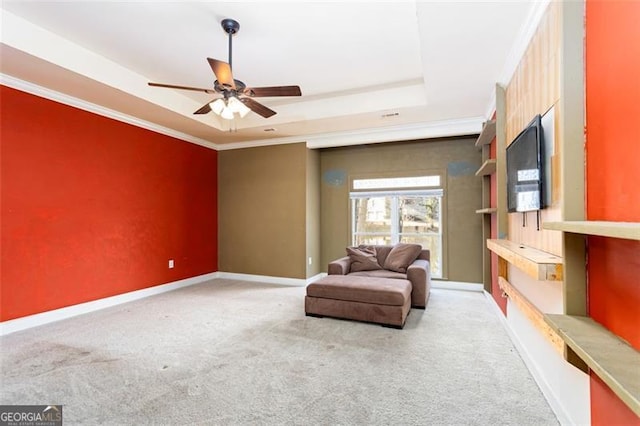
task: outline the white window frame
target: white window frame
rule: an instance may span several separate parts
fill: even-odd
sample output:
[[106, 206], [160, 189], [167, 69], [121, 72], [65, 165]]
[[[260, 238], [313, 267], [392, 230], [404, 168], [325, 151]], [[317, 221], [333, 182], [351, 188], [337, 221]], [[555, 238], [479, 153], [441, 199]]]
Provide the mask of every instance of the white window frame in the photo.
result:
[[[402, 177], [353, 179], [351, 183], [350, 202], [350, 238], [354, 246], [358, 236], [388, 236], [390, 233], [356, 233], [356, 224], [355, 203], [358, 198], [391, 197], [391, 244], [397, 244], [402, 235], [414, 235], [437, 236], [439, 241], [440, 276], [433, 275], [437, 278], [442, 278], [446, 276], [447, 260], [445, 242], [446, 228], [446, 219], [443, 214], [445, 210], [444, 207], [445, 197], [441, 174], [436, 174], [427, 176], [416, 176]], [[426, 233], [422, 234], [400, 233], [399, 208], [398, 202], [400, 196], [414, 196], [431, 197], [435, 196], [440, 198], [438, 215], [440, 223], [439, 233]], [[399, 187], [393, 188], [394, 183]], [[419, 184], [424, 186], [418, 188]]]
[[440, 231], [438, 234], [434, 233], [427, 233], [422, 235], [439, 235], [440, 239], [440, 247], [442, 247], [443, 232], [442, 207], [442, 201], [444, 194], [443, 188], [427, 190], [380, 191], [356, 192], [350, 192], [351, 237], [352, 245], [356, 245], [356, 236], [361, 235], [374, 235], [386, 236], [390, 233], [359, 233], [355, 232], [356, 226], [355, 203], [358, 198], [386, 197], [391, 199], [391, 229], [390, 231], [392, 244], [398, 244], [400, 235], [413, 235], [408, 233], [401, 233], [399, 227], [399, 207], [398, 202], [400, 196], [414, 196], [431, 197], [435, 196], [440, 198], [438, 216], [440, 219]]

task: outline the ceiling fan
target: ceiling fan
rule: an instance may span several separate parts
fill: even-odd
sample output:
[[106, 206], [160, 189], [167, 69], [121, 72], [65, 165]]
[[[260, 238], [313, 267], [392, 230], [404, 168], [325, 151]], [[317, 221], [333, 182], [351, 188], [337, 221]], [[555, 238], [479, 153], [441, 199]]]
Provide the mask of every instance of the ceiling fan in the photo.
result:
[[228, 63], [210, 58], [206, 58], [216, 78], [213, 89], [201, 88], [148, 82], [150, 86], [205, 92], [209, 94], [219, 94], [223, 97], [214, 99], [197, 110], [193, 114], [205, 114], [211, 111], [228, 120], [233, 119], [236, 113], [243, 117], [252, 111], [267, 119], [277, 113], [252, 98], [259, 97], [301, 96], [300, 86], [247, 87], [244, 82], [234, 79], [232, 73], [232, 36], [238, 32], [240, 27], [239, 23], [232, 19], [222, 19], [221, 24], [222, 28], [228, 35]]

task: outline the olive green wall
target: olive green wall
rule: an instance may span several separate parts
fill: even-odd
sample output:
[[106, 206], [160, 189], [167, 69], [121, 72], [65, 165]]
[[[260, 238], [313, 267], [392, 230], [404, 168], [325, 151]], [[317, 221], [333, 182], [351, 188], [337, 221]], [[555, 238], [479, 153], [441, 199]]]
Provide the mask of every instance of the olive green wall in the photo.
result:
[[220, 151], [218, 171], [219, 175], [219, 271], [228, 272], [305, 279], [307, 275], [307, 252], [315, 249], [308, 249], [306, 240], [307, 220], [307, 169], [308, 151], [304, 143]]
[[387, 143], [338, 148], [325, 149], [320, 152], [321, 176], [321, 267], [325, 272], [329, 261], [345, 255], [345, 246], [350, 245], [349, 182], [353, 176], [413, 175], [439, 173], [444, 177], [443, 187], [445, 192], [443, 201], [444, 231], [443, 240], [445, 265], [443, 273], [445, 280], [482, 283], [482, 239], [481, 216], [474, 211], [481, 208], [481, 179], [474, 175], [481, 162], [480, 152], [474, 146], [475, 138], [449, 138], [424, 141]]
[[[319, 151], [315, 150], [307, 150], [307, 154], [306, 209], [306, 215], [307, 272], [307, 278], [313, 277], [321, 272], [320, 252], [320, 158]], [[311, 258], [311, 264], [308, 263]]]

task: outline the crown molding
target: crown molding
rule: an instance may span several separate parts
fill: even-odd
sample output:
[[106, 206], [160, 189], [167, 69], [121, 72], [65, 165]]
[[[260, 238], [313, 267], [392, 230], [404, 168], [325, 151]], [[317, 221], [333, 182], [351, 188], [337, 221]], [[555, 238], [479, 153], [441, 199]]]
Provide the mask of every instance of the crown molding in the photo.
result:
[[4, 74], [0, 73], [0, 84], [83, 110], [194, 144], [218, 151], [306, 142], [308, 148], [313, 149], [408, 140], [426, 139], [439, 137], [460, 136], [480, 133], [485, 117], [479, 117], [402, 125], [397, 126], [349, 131], [287, 137], [259, 140], [252, 140], [223, 144], [217, 144], [144, 120], [65, 94]]
[[307, 147], [311, 149], [346, 146], [397, 141], [403, 141], [435, 138], [439, 137], [462, 136], [480, 133], [485, 119], [481, 117], [473, 117], [471, 118], [437, 121], [370, 129], [312, 135], [307, 138]]
[[307, 141], [307, 136], [304, 135], [300, 136], [293, 136], [277, 138], [258, 140], [252, 140], [239, 142], [225, 143], [216, 145], [216, 150], [221, 151], [248, 148], [261, 147], [273, 145], [281, 145], [286, 144], [301, 143]]
[[[544, 15], [551, 0], [541, 0], [532, 3], [531, 8], [525, 21], [525, 25], [522, 27], [511, 48], [497, 82], [506, 86], [511, 79], [539, 25], [541, 20]], [[490, 119], [496, 108], [496, 93], [495, 88], [491, 90], [490, 100], [485, 113], [486, 120]]]
[[496, 109], [496, 88], [494, 87], [495, 88], [491, 91], [489, 103], [485, 112], [485, 117], [486, 121], [490, 120], [494, 113]]
[[9, 75], [0, 73], [0, 84], [47, 99], [106, 117], [178, 139], [210, 149], [217, 150], [218, 145], [208, 141], [144, 120], [89, 102], [84, 100], [13, 77]]
[[388, 142], [412, 140], [479, 134], [486, 119], [482, 117], [473, 117], [471, 118], [419, 123], [378, 128], [362, 129], [350, 131], [334, 132], [258, 140], [254, 140], [224, 144], [218, 144], [216, 149], [220, 151], [237, 149], [306, 142], [307, 148], [313, 149], [357, 145]]
[[530, 42], [534, 35], [547, 8], [551, 1], [549, 0], [534, 1], [523, 26], [518, 36], [515, 40], [505, 62], [503, 69], [498, 79], [498, 83], [506, 85], [509, 82], [528, 47]]

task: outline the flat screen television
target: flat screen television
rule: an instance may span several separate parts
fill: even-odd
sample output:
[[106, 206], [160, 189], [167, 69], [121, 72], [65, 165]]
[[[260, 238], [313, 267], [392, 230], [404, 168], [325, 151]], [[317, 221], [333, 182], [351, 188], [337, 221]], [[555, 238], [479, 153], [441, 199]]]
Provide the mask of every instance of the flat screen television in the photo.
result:
[[507, 196], [508, 212], [524, 212], [540, 210], [545, 207], [544, 202], [545, 198], [543, 193], [544, 171], [543, 161], [544, 149], [543, 133], [541, 123], [541, 116], [537, 115], [506, 149], [507, 187]]

